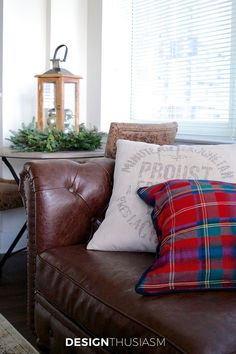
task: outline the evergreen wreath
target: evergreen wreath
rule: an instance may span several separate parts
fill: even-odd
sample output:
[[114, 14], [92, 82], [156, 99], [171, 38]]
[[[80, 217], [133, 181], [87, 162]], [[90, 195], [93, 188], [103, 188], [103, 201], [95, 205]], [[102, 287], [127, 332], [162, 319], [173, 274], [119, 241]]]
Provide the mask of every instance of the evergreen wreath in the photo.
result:
[[15, 131], [10, 130], [11, 135], [8, 139], [11, 143], [11, 148], [19, 151], [36, 152], [53, 152], [60, 151], [83, 150], [89, 150], [91, 151], [101, 147], [103, 134], [95, 128], [91, 130], [87, 129], [84, 124], [80, 124], [79, 128], [79, 132], [72, 130], [66, 133], [58, 130], [54, 128], [47, 128], [41, 131], [37, 129], [37, 125], [34, 118], [29, 125], [22, 124], [22, 128]]

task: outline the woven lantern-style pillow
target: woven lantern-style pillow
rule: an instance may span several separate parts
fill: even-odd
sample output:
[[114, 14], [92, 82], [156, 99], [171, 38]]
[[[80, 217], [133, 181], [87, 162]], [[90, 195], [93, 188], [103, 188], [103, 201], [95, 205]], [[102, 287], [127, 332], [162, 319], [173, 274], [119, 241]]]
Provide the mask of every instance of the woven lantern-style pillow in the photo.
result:
[[136, 141], [149, 143], [162, 145], [173, 144], [175, 140], [176, 135], [178, 126], [176, 122], [161, 123], [153, 124], [145, 124], [125, 123], [121, 123], [111, 122], [106, 145], [105, 153], [105, 157], [116, 159], [117, 143], [117, 139], [122, 139], [132, 141]]
[[18, 190], [18, 186], [14, 180], [11, 180], [0, 178], [0, 211], [2, 211], [16, 208], [24, 206], [23, 205], [22, 200]]

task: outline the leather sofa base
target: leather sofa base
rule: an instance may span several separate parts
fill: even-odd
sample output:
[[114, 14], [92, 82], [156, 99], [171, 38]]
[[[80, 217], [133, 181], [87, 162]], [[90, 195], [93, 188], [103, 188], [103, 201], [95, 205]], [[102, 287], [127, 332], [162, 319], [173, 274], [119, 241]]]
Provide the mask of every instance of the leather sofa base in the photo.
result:
[[[65, 342], [66, 338], [95, 338], [92, 334], [87, 333], [76, 324], [76, 325], [51, 305], [41, 296], [37, 293], [36, 297], [35, 308], [35, 329], [37, 338], [38, 346], [42, 348], [44, 353], [57, 354], [117, 354], [118, 352], [124, 354], [131, 354], [135, 352], [133, 347], [119, 347], [106, 349], [103, 347], [74, 346], [66, 347]], [[172, 354], [177, 354], [175, 349], [169, 346], [160, 347], [156, 348], [157, 349], [150, 348], [142, 352], [145, 353]]]
[[36, 296], [35, 311], [35, 329], [37, 337], [38, 345], [43, 349], [51, 354], [75, 354], [79, 353], [84, 354], [105, 354], [112, 353], [112, 351], [108, 351], [101, 347], [95, 347], [95, 351], [92, 347], [74, 346], [66, 346], [65, 344], [66, 338], [90, 338], [90, 335], [77, 326], [78, 324], [74, 325], [71, 321], [53, 307], [44, 299], [39, 295]]

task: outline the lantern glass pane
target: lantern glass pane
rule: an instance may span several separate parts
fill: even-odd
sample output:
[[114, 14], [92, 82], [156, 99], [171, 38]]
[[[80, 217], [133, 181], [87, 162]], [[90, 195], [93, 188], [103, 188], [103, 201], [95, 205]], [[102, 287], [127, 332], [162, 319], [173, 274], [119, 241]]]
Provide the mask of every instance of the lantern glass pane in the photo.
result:
[[52, 82], [48, 83], [43, 83], [43, 112], [44, 126], [53, 127], [57, 126], [56, 125], [56, 113], [55, 106], [56, 88], [56, 84]]
[[65, 131], [72, 129], [75, 127], [75, 98], [76, 100], [75, 91], [75, 83], [65, 83], [64, 88], [64, 110], [65, 114], [64, 127]]

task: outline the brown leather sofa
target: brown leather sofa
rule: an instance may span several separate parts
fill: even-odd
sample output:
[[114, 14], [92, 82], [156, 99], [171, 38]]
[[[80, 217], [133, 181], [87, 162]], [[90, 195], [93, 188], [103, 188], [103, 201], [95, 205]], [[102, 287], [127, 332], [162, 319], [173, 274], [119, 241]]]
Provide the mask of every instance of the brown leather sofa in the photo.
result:
[[[114, 160], [105, 158], [90, 161], [82, 164], [66, 160], [53, 162], [45, 161], [27, 163], [21, 175], [20, 189], [26, 207], [29, 236], [28, 257], [28, 299], [29, 321], [37, 336], [40, 346], [50, 349], [50, 353], [149, 353], [173, 354], [178, 353], [201, 354], [236, 354], [236, 291], [212, 291], [185, 293], [145, 297], [138, 295], [134, 290], [135, 285], [141, 274], [152, 262], [155, 254], [119, 252], [86, 251], [86, 243], [104, 216], [111, 195]], [[113, 341], [111, 346], [65, 346], [65, 338], [97, 338], [111, 338], [120, 339], [118, 343]]]

